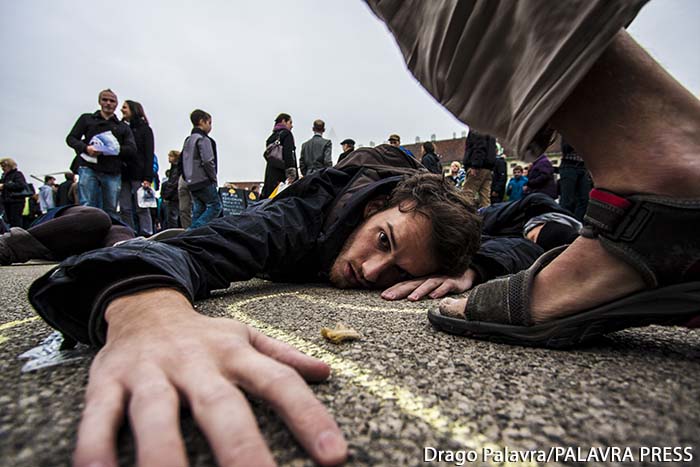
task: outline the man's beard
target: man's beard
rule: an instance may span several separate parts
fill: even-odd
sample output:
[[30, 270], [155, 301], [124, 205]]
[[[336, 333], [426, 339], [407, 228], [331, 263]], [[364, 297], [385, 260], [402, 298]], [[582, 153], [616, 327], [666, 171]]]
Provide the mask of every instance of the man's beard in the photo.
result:
[[364, 222], [357, 227], [356, 227], [346, 240], [340, 252], [335, 259], [329, 273], [329, 280], [333, 286], [341, 289], [354, 287], [346, 279], [343, 273], [343, 268], [348, 259], [344, 259], [347, 252], [352, 245], [360, 229], [364, 224]]

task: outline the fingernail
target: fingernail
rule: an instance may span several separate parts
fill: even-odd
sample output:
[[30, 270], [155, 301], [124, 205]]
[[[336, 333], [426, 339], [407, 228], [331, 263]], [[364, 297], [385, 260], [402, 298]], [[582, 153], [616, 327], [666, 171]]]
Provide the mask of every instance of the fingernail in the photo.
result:
[[390, 299], [394, 299], [395, 295], [393, 293], [389, 292], [386, 292], [382, 294], [383, 298]]
[[408, 297], [410, 301], [411, 300], [414, 301], [418, 299], [417, 295], [413, 295], [413, 294]]
[[321, 454], [326, 455], [337, 455], [346, 449], [346, 443], [343, 437], [336, 431], [328, 430], [321, 433], [318, 438], [317, 443], [318, 448]]

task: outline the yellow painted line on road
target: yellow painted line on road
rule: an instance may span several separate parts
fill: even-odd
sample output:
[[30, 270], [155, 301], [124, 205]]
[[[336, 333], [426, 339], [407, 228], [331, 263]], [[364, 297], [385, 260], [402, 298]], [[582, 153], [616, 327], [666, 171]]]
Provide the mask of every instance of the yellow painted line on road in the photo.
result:
[[256, 297], [239, 302], [239, 304], [247, 304], [260, 301], [288, 296], [293, 296], [297, 298], [317, 304], [340, 309], [349, 309], [357, 311], [383, 312], [400, 313], [421, 314], [425, 313], [425, 309], [418, 309], [391, 307], [384, 307], [359, 305], [335, 302], [300, 292], [283, 292], [280, 293], [256, 296]]
[[[285, 342], [303, 352], [321, 360], [330, 365], [334, 374], [347, 379], [353, 384], [364, 388], [377, 397], [396, 403], [403, 413], [423, 421], [439, 434], [448, 436], [457, 442], [465, 449], [469, 449], [482, 453], [486, 447], [493, 452], [504, 449], [482, 435], [456, 421], [451, 421], [436, 407], [431, 406], [422, 397], [414, 395], [411, 391], [394, 384], [387, 378], [380, 376], [350, 360], [341, 357], [311, 342], [251, 317], [241, 310], [247, 305], [257, 301], [288, 295], [296, 295], [312, 301], [317, 301], [315, 298], [304, 294], [291, 293], [260, 296], [238, 302], [228, 307], [232, 317], [259, 330], [269, 336]], [[537, 463], [498, 463], [490, 462], [491, 465], [508, 466], [537, 466]]]
[[27, 318], [22, 320], [18, 320], [1, 324], [0, 325], [0, 331], [2, 331], [25, 323], [34, 321], [39, 319], [39, 317], [30, 317], [32, 318]]
[[[37, 320], [40, 318], [38, 317], [31, 317], [33, 318], [28, 318], [0, 324], [0, 331], [3, 331], [7, 329], [10, 329], [16, 326]], [[0, 336], [0, 345], [10, 339], [5, 336]]]

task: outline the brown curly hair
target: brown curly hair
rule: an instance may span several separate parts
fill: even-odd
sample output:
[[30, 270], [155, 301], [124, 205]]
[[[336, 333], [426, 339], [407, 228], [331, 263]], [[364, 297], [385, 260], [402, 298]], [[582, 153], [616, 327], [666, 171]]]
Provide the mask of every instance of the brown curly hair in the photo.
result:
[[467, 197], [448, 180], [444, 179], [441, 175], [421, 173], [409, 177], [398, 184], [386, 200], [382, 209], [389, 209], [397, 206], [401, 212], [417, 212], [431, 220], [432, 233], [429, 245], [440, 266], [439, 274], [454, 275], [464, 272], [468, 267], [480, 246], [482, 220], [470, 204]]

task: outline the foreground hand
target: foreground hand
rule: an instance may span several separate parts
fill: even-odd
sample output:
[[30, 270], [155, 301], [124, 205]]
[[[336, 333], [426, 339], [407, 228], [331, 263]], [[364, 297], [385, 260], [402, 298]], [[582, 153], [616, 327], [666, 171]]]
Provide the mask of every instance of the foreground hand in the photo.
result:
[[327, 465], [343, 462], [347, 454], [347, 445], [337, 425], [303, 380], [319, 381], [328, 377], [330, 370], [326, 364], [303, 354], [289, 346], [266, 336], [233, 319], [206, 317], [195, 312], [183, 294], [169, 289], [155, 289], [116, 299], [108, 306], [105, 317], [109, 324], [107, 342], [93, 361], [74, 459], [75, 466], [117, 466], [116, 438], [126, 411], [136, 442], [138, 464], [142, 466], [156, 465], [185, 466], [188, 462], [179, 426], [180, 399], [188, 405], [196, 422], [209, 441], [218, 464], [224, 466], [274, 465], [274, 461], [257, 426], [255, 417], [241, 389], [271, 405], [318, 464]]
[[412, 301], [417, 301], [427, 295], [431, 298], [435, 299], [440, 298], [450, 293], [461, 293], [471, 289], [476, 278], [476, 271], [469, 269], [461, 275], [457, 276], [432, 276], [400, 282], [382, 292], [381, 297], [387, 300], [397, 300], [407, 298]]

